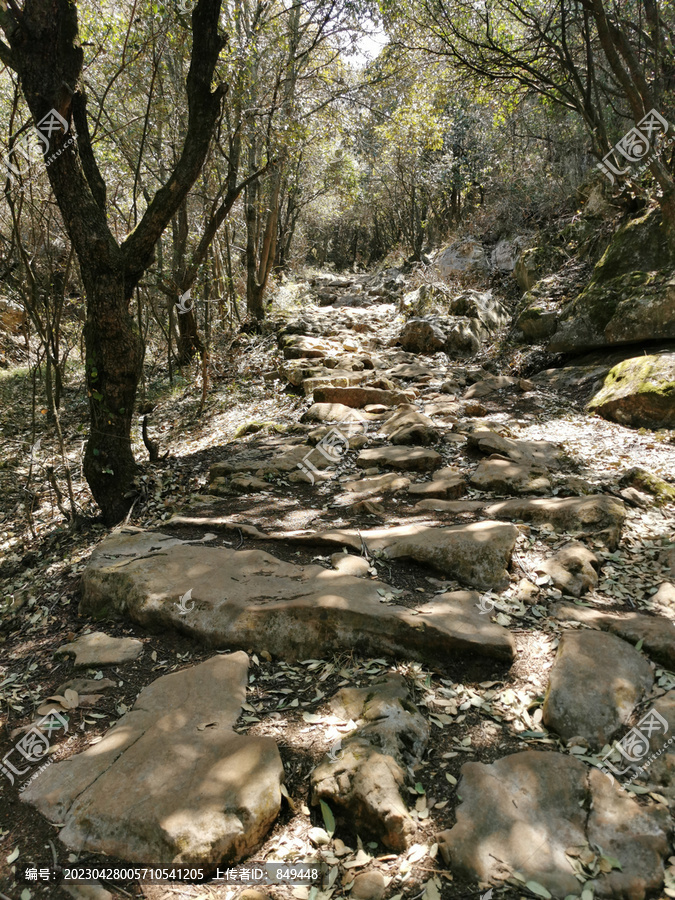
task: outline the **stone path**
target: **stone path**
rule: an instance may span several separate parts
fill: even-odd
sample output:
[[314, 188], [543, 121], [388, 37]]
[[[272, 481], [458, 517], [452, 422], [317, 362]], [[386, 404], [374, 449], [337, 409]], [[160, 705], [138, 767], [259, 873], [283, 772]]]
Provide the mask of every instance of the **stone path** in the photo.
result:
[[[265, 381], [298, 393], [297, 415], [282, 434], [250, 434], [224, 449], [202, 494], [153, 532], [123, 527], [100, 543], [83, 572], [80, 612], [102, 629], [110, 618], [144, 629], [188, 636], [206, 649], [234, 652], [157, 679], [97, 745], [49, 768], [21, 796], [52, 820], [65, 823], [59, 838], [70, 850], [103, 852], [127, 860], [211, 866], [237, 861], [257, 850], [279, 814], [284, 770], [275, 740], [232, 731], [246, 698], [248, 657], [282, 666], [319, 665], [324, 658], [380, 657], [372, 678], [328, 696], [318, 688], [313, 712], [296, 711], [316, 734], [331, 734], [338, 741], [308, 776], [314, 828], [293, 859], [322, 859], [328, 877], [314, 900], [346, 896], [466, 897], [494, 887], [503, 896], [646, 898], [664, 883], [675, 758], [664, 743], [675, 723], [675, 678], [667, 671], [675, 667], [675, 569], [672, 507], [651, 477], [584, 456], [585, 420], [552, 392], [565, 381], [560, 372], [528, 381], [461, 361], [505, 322], [503, 309], [487, 293], [469, 292], [453, 299], [448, 316], [402, 320], [396, 311], [405, 283], [387, 272], [381, 279], [319, 279], [309, 292], [318, 305], [309, 305], [279, 332], [279, 359]], [[89, 634], [61, 649], [82, 665], [107, 663], [95, 650], [102, 638]], [[408, 891], [411, 867], [424, 858], [428, 873], [420, 890]], [[138, 651], [133, 641], [99, 649], [111, 654]], [[593, 424], [610, 446], [619, 426]], [[658, 759], [643, 768], [645, 742]], [[629, 734], [626, 753], [608, 751]], [[471, 668], [475, 675], [469, 687], [460, 673]], [[283, 749], [284, 730], [270, 719]]]

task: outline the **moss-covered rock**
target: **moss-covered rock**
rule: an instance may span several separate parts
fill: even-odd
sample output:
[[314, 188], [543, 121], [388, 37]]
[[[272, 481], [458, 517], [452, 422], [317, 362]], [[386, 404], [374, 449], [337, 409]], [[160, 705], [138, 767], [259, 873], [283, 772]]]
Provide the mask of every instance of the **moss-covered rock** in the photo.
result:
[[659, 476], [641, 467], [634, 467], [625, 472], [621, 478], [619, 483], [621, 487], [632, 487], [643, 492], [649, 493], [657, 499], [660, 503], [671, 502], [675, 501], [675, 487], [667, 482]]
[[525, 309], [520, 315], [517, 320], [517, 327], [523, 334], [527, 340], [534, 341], [543, 340], [552, 336], [556, 330], [558, 321], [558, 316], [556, 312], [552, 310], [547, 310], [538, 306], [533, 306]]
[[658, 354], [627, 359], [611, 368], [602, 388], [589, 402], [589, 410], [597, 412], [605, 418], [631, 427], [666, 428], [675, 427], [675, 352], [666, 352]]
[[561, 322], [549, 345], [551, 352], [579, 352], [596, 348], [652, 340], [675, 339], [675, 280], [673, 274], [675, 259], [666, 242], [659, 211], [653, 210], [643, 216], [627, 223], [618, 230], [607, 250], [596, 266], [590, 283], [564, 311]]

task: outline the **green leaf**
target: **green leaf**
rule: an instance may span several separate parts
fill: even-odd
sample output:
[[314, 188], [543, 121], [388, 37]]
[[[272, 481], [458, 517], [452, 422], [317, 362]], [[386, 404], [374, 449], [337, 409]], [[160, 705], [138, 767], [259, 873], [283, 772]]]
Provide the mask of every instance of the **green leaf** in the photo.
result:
[[324, 800], [320, 800], [320, 805], [325, 828], [331, 838], [335, 832], [335, 828], [336, 826], [333, 814], [329, 806]]
[[611, 865], [614, 870], [614, 868], [622, 870], [622, 866], [620, 862], [617, 858], [605, 855], [603, 858], [607, 860]]
[[419, 782], [417, 782], [414, 787], [415, 787], [416, 792], [422, 796], [425, 792], [423, 785]]
[[539, 897], [544, 898], [544, 900], [551, 900], [552, 895], [549, 892], [544, 886], [539, 883], [535, 881], [528, 881], [525, 886], [529, 891]]
[[92, 390], [92, 395], [95, 400], [99, 402], [103, 400], [103, 395], [99, 392], [94, 390], [93, 392]]
[[644, 643], [644, 638], [641, 638], [637, 643], [635, 646], [635, 650], [639, 651], [641, 650]]
[[100, 453], [101, 452], [97, 449], [93, 449], [92, 453], [93, 453], [94, 456], [98, 456]]

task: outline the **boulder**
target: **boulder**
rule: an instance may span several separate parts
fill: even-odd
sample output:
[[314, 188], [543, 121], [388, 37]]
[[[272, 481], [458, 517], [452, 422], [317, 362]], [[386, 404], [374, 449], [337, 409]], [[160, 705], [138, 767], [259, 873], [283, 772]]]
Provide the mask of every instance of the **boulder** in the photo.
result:
[[516, 326], [523, 334], [526, 339], [532, 342], [538, 342], [550, 338], [555, 332], [558, 326], [559, 316], [555, 310], [549, 310], [537, 305], [532, 305], [525, 308], [519, 315], [516, 321]]
[[502, 494], [545, 494], [551, 490], [551, 483], [546, 470], [525, 464], [513, 462], [509, 460], [491, 458], [480, 463], [470, 479], [471, 485], [479, 490], [496, 492]]
[[441, 276], [445, 279], [458, 273], [473, 269], [481, 271], [487, 271], [488, 263], [486, 255], [480, 242], [471, 238], [467, 238], [458, 241], [441, 251], [434, 260], [434, 267]]
[[602, 258], [596, 265], [591, 282], [565, 310], [558, 328], [548, 345], [551, 352], [580, 352], [591, 349], [647, 341], [675, 339], [675, 279], [673, 275], [673, 257], [668, 247], [659, 211], [652, 209], [641, 217], [631, 221], [619, 228]]
[[636, 707], [651, 689], [655, 678], [648, 661], [627, 643], [614, 635], [590, 630], [563, 632], [554, 665], [552, 669], [543, 709], [543, 724], [555, 731], [565, 740], [578, 736], [583, 737], [592, 748], [599, 749], [609, 743], [628, 722]]
[[[152, 630], [172, 629], [192, 637], [208, 647], [265, 651], [286, 660], [304, 659], [347, 650], [369, 656], [388, 655], [425, 661], [435, 667], [444, 667], [455, 652], [479, 652], [488, 656], [511, 658], [514, 646], [509, 631], [491, 623], [483, 623], [469, 595], [458, 597], [449, 595], [413, 609], [381, 601], [391, 588], [381, 581], [354, 577], [317, 565], [302, 566], [286, 563], [262, 551], [204, 547], [159, 534], [126, 529], [109, 536], [94, 551], [83, 573], [80, 613], [94, 617], [122, 616]], [[505, 554], [485, 547], [485, 574], [498, 569], [496, 561], [490, 570], [489, 561]], [[336, 532], [331, 536], [337, 546], [352, 546], [349, 533]], [[400, 535], [385, 528], [382, 544], [395, 543]], [[466, 563], [466, 573], [483, 571], [478, 560]], [[310, 532], [307, 540], [330, 542], [330, 536]], [[369, 541], [369, 532], [354, 532], [354, 545], [361, 551], [360, 533]], [[178, 602], [190, 590], [189, 612]]]
[[439, 848], [446, 863], [465, 878], [486, 883], [498, 883], [512, 877], [515, 870], [524, 880], [543, 886], [555, 899], [581, 895], [581, 886], [567, 850], [590, 845], [617, 859], [621, 867], [606, 874], [600, 872], [593, 880], [595, 897], [640, 900], [661, 887], [663, 876], [663, 859], [668, 852], [669, 819], [667, 809], [641, 806], [633, 798], [619, 792], [602, 773], [563, 753], [526, 751], [500, 758], [491, 765], [473, 762], [463, 765], [457, 792], [461, 798], [454, 827], [438, 835]]
[[405, 351], [413, 353], [432, 355], [444, 349], [446, 336], [438, 321], [420, 318], [413, 318], [408, 321], [398, 336], [398, 342]]
[[560, 602], [551, 608], [551, 615], [561, 621], [577, 621], [590, 627], [608, 631], [631, 644], [635, 645], [642, 641], [641, 650], [652, 659], [671, 670], [675, 667], [675, 624], [667, 618], [632, 612], [625, 614], [610, 612]]
[[542, 468], [555, 469], [559, 468], [563, 455], [562, 449], [553, 443], [545, 441], [537, 441], [515, 440], [485, 428], [481, 427], [469, 435], [467, 439], [469, 447], [474, 448], [485, 454], [496, 454], [507, 457], [516, 463], [521, 463]]
[[586, 497], [516, 499], [497, 502], [486, 507], [485, 513], [492, 518], [514, 520], [520, 520], [538, 525], [549, 525], [555, 532], [587, 534], [602, 537], [609, 548], [614, 550], [618, 545], [626, 513], [623, 502], [612, 496], [599, 494]]
[[517, 383], [517, 379], [509, 376], [489, 376], [483, 380], [475, 383], [470, 386], [463, 395], [463, 399], [467, 400], [484, 397], [493, 392], [512, 386]]
[[599, 564], [599, 558], [581, 542], [571, 542], [563, 547], [552, 557], [536, 567], [537, 572], [550, 576], [553, 586], [565, 593], [577, 597], [595, 588], [598, 583], [597, 568]]
[[675, 428], [675, 352], [666, 352], [648, 356], [641, 356], [625, 360], [612, 368], [605, 380], [603, 387], [590, 401], [589, 410], [599, 413], [603, 418], [631, 427], [662, 428]]
[[619, 483], [620, 487], [631, 487], [645, 493], [650, 494], [657, 499], [660, 503], [675, 502], [675, 487], [667, 482], [659, 476], [641, 467], [632, 467], [622, 474]]
[[270, 738], [236, 734], [233, 729], [246, 697], [248, 657], [241, 652], [215, 657], [196, 666], [161, 677], [142, 690], [133, 707], [108, 731], [103, 740], [77, 755], [49, 766], [21, 794], [22, 800], [33, 805], [49, 820], [64, 823], [58, 837], [70, 850], [103, 854], [130, 862], [212, 868], [224, 862], [234, 862], [254, 851], [279, 813], [284, 770], [275, 742]]
[[465, 493], [467, 488], [464, 478], [460, 470], [452, 467], [446, 467], [435, 472], [430, 482], [425, 482], [412, 485], [409, 489], [409, 494], [415, 498], [426, 498], [457, 499]]
[[513, 526], [489, 521], [472, 524], [441, 528], [419, 526], [416, 534], [399, 539], [385, 549], [390, 558], [409, 558], [428, 565], [465, 584], [484, 590], [505, 588], [509, 584], [508, 567], [519, 531]]
[[334, 813], [345, 817], [351, 830], [382, 842], [386, 847], [400, 852], [405, 850], [416, 830], [400, 792], [406, 782], [406, 771], [419, 763], [429, 739], [429, 725], [413, 704], [405, 681], [401, 675], [391, 675], [383, 682], [375, 683], [365, 689], [351, 688], [340, 691], [331, 703], [332, 711], [346, 720], [358, 721], [359, 727], [341, 742], [341, 752], [338, 760], [328, 756], [311, 774], [312, 803], [326, 802]]

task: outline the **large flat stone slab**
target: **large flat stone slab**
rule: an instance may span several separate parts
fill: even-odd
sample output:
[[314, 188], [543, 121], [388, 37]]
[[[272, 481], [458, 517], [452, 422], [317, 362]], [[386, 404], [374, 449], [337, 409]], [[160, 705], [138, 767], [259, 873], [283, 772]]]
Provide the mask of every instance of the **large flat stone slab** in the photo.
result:
[[492, 504], [485, 508], [485, 514], [492, 518], [524, 521], [537, 525], [550, 525], [555, 532], [568, 533], [591, 534], [601, 536], [610, 549], [615, 549], [619, 542], [626, 512], [624, 503], [610, 495], [593, 495], [583, 497], [520, 499], [507, 500]]
[[361, 409], [370, 404], [381, 404], [385, 406], [395, 406], [402, 403], [408, 403], [412, 396], [403, 392], [367, 387], [317, 387], [313, 393], [315, 403], [337, 403], [348, 407]]
[[[219, 648], [265, 650], [283, 659], [299, 659], [349, 650], [375, 656], [387, 655], [424, 661], [436, 667], [444, 667], [453, 654], [467, 651], [510, 660], [514, 643], [508, 630], [483, 620], [475, 606], [479, 597], [471, 592], [443, 596], [414, 610], [381, 601], [390, 588], [381, 581], [360, 579], [316, 565], [300, 566], [284, 562], [259, 550], [236, 551], [222, 548], [208, 548], [161, 535], [127, 529], [110, 536], [96, 549], [83, 573], [80, 612], [95, 617], [119, 614], [150, 629], [171, 628], [194, 637], [207, 646]], [[177, 603], [189, 589], [194, 607], [187, 615]], [[338, 532], [333, 543], [351, 546]]]
[[548, 493], [551, 489], [551, 483], [547, 475], [546, 470], [504, 459], [487, 459], [480, 463], [472, 475], [470, 480], [473, 487], [481, 490], [510, 495], [517, 494], [541, 494]]
[[142, 690], [131, 711], [125, 714], [97, 744], [71, 758], [51, 765], [20, 795], [53, 822], [65, 823], [58, 836], [70, 850], [101, 853], [133, 862], [212, 868], [224, 862], [233, 862], [253, 852], [279, 813], [284, 772], [277, 747], [273, 739], [237, 734], [232, 730], [246, 696], [248, 657], [242, 652], [213, 658], [197, 666], [163, 676]]
[[526, 751], [507, 756], [490, 765], [471, 762], [462, 767], [458, 791], [462, 801], [457, 810], [456, 826], [438, 835], [439, 847], [446, 863], [459, 873], [473, 880], [498, 883], [517, 871], [527, 880], [543, 885], [555, 899], [581, 895], [581, 888], [566, 850], [591, 844], [619, 861], [621, 868], [596, 877], [595, 897], [639, 900], [662, 886], [663, 858], [668, 852], [669, 817], [666, 809], [641, 806], [632, 798], [618, 791], [603, 774], [568, 755], [555, 752]]
[[590, 630], [566, 632], [562, 635], [555, 663], [551, 671], [550, 680], [543, 708], [543, 720], [546, 726], [554, 730], [566, 740], [576, 736], [584, 737], [592, 747], [598, 749], [609, 743], [628, 722], [637, 705], [652, 688], [654, 676], [648, 661], [630, 645], [614, 635]]
[[518, 440], [507, 437], [490, 430], [481, 428], [468, 436], [468, 445], [487, 455], [498, 454], [508, 458], [517, 463], [557, 470], [564, 455], [562, 449], [553, 443], [545, 441], [536, 441]]

